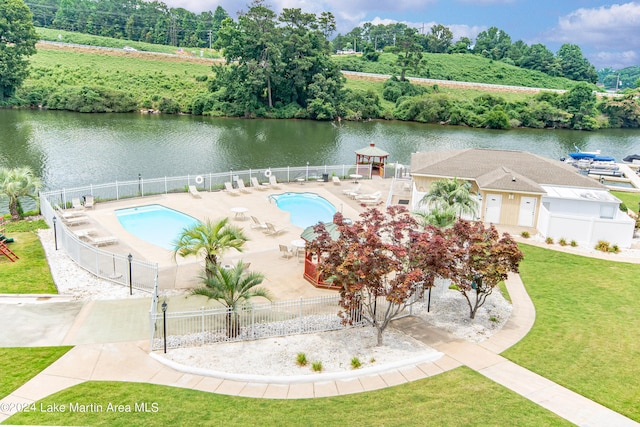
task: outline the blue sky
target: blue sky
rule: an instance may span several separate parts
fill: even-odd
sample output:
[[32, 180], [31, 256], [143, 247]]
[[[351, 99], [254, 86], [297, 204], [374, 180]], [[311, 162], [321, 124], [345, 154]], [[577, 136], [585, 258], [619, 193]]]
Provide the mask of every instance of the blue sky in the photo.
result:
[[[432, 24], [442, 24], [451, 28], [456, 38], [466, 36], [474, 39], [479, 32], [495, 26], [508, 33], [513, 41], [522, 40], [528, 44], [543, 43], [554, 52], [564, 43], [573, 43], [580, 46], [585, 56], [598, 68], [611, 67], [617, 69], [633, 65], [640, 65], [640, 1], [614, 3], [594, 0], [447, 0], [396, 0], [392, 1], [372, 0], [267, 0], [267, 4], [276, 12], [285, 8], [299, 8], [306, 12], [318, 14], [323, 11], [331, 11], [337, 19], [338, 32], [345, 33], [364, 22], [383, 23], [403, 22], [411, 26], [428, 31]], [[235, 18], [238, 10], [247, 10], [249, 2], [244, 0], [164, 0], [171, 7], [182, 7], [196, 13], [206, 10], [214, 10], [219, 5]]]

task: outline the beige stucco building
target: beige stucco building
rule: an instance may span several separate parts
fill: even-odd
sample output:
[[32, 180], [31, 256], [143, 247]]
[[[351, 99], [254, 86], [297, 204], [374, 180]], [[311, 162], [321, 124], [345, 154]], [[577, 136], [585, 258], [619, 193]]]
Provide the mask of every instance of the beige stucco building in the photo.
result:
[[521, 227], [554, 239], [576, 240], [579, 244], [595, 244], [599, 239], [624, 247], [630, 246], [635, 222], [625, 213], [619, 210], [620, 200], [612, 195], [605, 186], [594, 180], [578, 173], [577, 169], [563, 162], [549, 159], [522, 151], [482, 149], [464, 149], [458, 150], [414, 153], [411, 158], [411, 175], [413, 180], [412, 205], [413, 210], [421, 210], [420, 201], [429, 190], [430, 185], [434, 180], [456, 178], [470, 182], [478, 203], [476, 219], [488, 223]]

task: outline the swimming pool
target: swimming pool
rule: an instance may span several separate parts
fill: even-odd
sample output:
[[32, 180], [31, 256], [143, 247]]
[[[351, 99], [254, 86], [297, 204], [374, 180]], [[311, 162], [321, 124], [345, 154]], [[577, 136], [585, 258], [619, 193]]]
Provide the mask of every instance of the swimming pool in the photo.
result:
[[199, 222], [198, 220], [190, 216], [175, 210], [159, 205], [148, 205], [133, 208], [119, 209], [115, 211], [118, 220], [125, 230], [139, 238], [168, 250], [173, 250], [173, 243], [185, 227], [189, 227]]
[[275, 201], [279, 209], [290, 212], [290, 219], [291, 223], [299, 227], [304, 228], [317, 224], [319, 222], [329, 222], [333, 221], [333, 217], [336, 212], [336, 208], [329, 201], [314, 193], [294, 193], [290, 192], [271, 196]]

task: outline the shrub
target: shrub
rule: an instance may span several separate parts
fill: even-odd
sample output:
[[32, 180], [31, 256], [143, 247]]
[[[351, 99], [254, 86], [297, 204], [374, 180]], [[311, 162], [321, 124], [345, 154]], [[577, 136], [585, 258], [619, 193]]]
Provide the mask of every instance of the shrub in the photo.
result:
[[577, 247], [578, 245], [576, 241], [574, 240], [572, 240], [570, 244], [573, 247]]
[[595, 246], [595, 249], [604, 252], [609, 252], [610, 248], [610, 243], [606, 241], [602, 240], [599, 240]]
[[610, 247], [609, 252], [615, 253], [619, 253], [620, 251], [619, 246], [616, 244], [615, 244]]
[[371, 357], [371, 360], [370, 358], [369, 363], [375, 363], [376, 361], [377, 360], [373, 357]]
[[321, 372], [323, 368], [322, 366], [322, 362], [318, 361], [314, 361], [316, 362], [312, 362], [312, 370], [315, 372]]
[[560, 238], [559, 243], [562, 246], [566, 246], [568, 244], [565, 238]]
[[353, 357], [351, 360], [351, 365], [353, 369], [357, 369], [361, 367], [361, 363], [359, 359], [357, 357]]
[[554, 241], [551, 237], [547, 237], [545, 240], [546, 243], [549, 244], [553, 244], [554, 242]]
[[522, 237], [524, 238], [528, 238], [530, 237], [530, 233], [527, 231], [523, 231], [521, 234]]
[[296, 362], [298, 366], [306, 366], [308, 362], [305, 353], [298, 353], [296, 357]]

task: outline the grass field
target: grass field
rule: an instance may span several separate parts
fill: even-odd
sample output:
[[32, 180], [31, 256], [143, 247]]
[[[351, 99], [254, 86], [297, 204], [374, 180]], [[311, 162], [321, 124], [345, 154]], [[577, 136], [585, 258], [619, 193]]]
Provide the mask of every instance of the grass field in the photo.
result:
[[619, 263], [569, 254], [527, 245], [520, 245], [526, 257], [521, 266], [521, 277], [536, 308], [536, 320], [532, 331], [517, 345], [506, 351], [503, 355], [516, 363], [633, 419], [640, 422], [640, 382], [640, 364], [634, 362], [640, 357], [640, 288], [637, 283], [640, 276], [640, 264]]
[[65, 346], [59, 347], [42, 347], [20, 348], [0, 348], [0, 382], [0, 399], [8, 395], [25, 383], [67, 352], [67, 351], [73, 347]]
[[[95, 382], [81, 384], [41, 400], [42, 405], [78, 403], [84, 404], [93, 403], [101, 405], [105, 411], [100, 413], [50, 413], [34, 412], [17, 414], [6, 421], [13, 424], [119, 426], [221, 425], [230, 426], [405, 426], [427, 425], [448, 426], [503, 426], [507, 425], [528, 426], [562, 426], [571, 424], [544, 409], [496, 384], [467, 368], [457, 369], [428, 379], [370, 392], [336, 397], [294, 400], [272, 400], [234, 397], [163, 386], [131, 383]], [[127, 405], [133, 409], [139, 402], [146, 402], [151, 409], [155, 403], [158, 412], [106, 412], [109, 403]]]
[[5, 234], [14, 239], [14, 243], [7, 245], [19, 258], [16, 262], [12, 262], [6, 257], [0, 254], [0, 293], [15, 294], [26, 294], [57, 293], [42, 246], [35, 231], [39, 228], [47, 228], [43, 220], [33, 222], [25, 221], [15, 224], [7, 223]]

